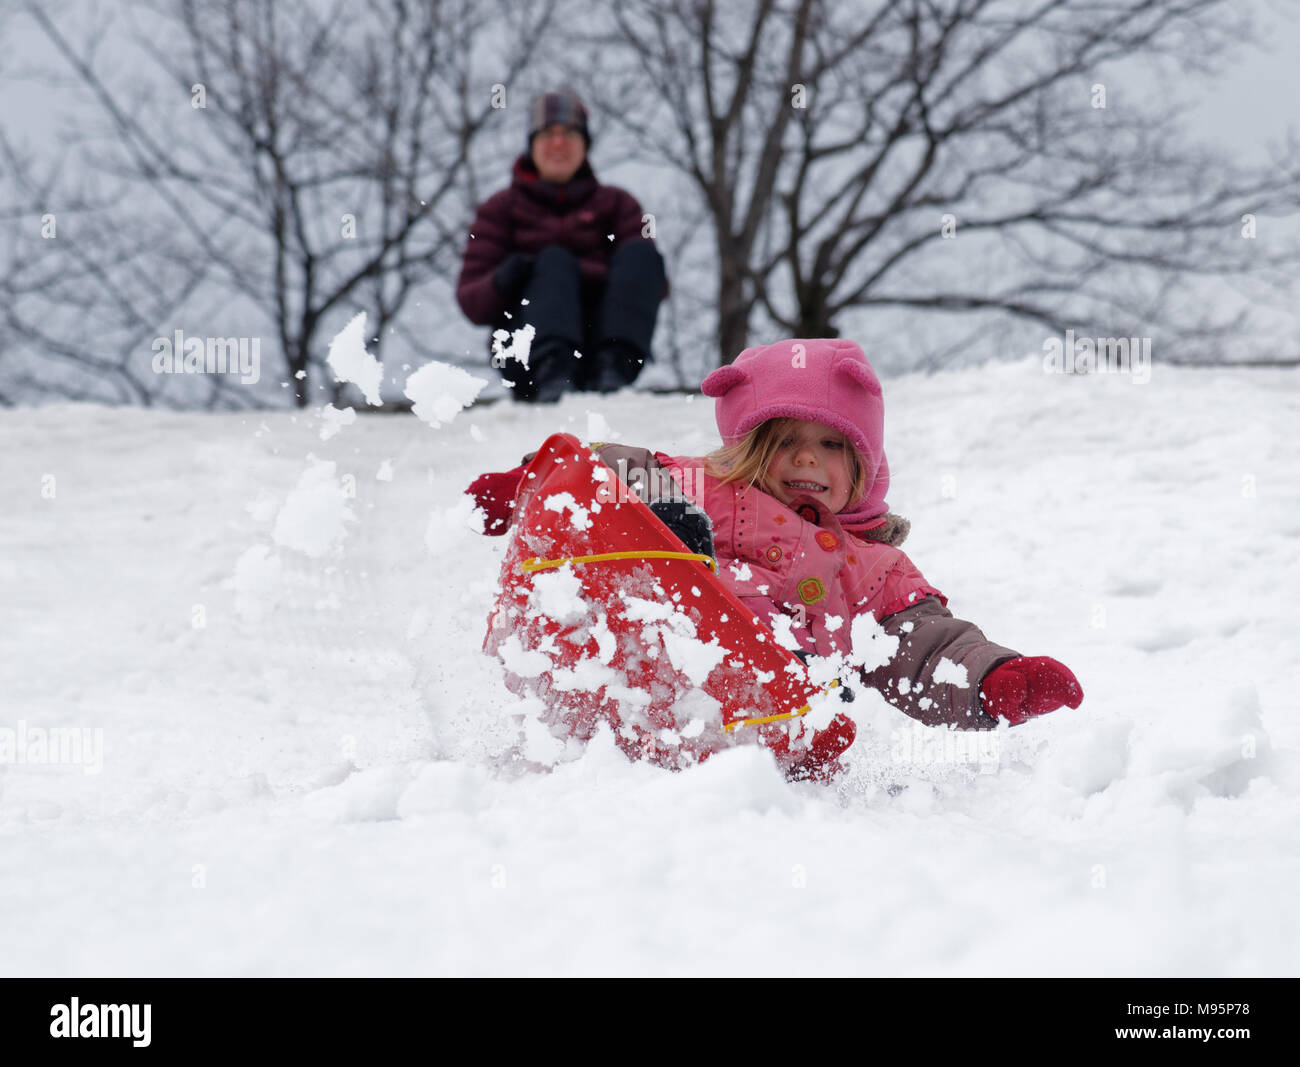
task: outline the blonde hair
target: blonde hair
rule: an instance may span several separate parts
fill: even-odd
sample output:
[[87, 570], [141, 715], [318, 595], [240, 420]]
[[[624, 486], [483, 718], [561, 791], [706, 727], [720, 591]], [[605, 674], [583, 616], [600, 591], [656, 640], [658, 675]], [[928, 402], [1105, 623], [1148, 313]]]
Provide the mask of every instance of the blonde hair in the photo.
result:
[[[705, 470], [723, 484], [742, 483], [773, 495], [764, 475], [773, 457], [788, 433], [806, 420], [785, 417], [767, 420], [747, 433], [738, 443], [717, 449], [705, 456]], [[851, 489], [847, 507], [862, 499], [866, 491], [866, 466], [853, 442], [845, 435], [837, 431], [844, 440], [848, 452]]]

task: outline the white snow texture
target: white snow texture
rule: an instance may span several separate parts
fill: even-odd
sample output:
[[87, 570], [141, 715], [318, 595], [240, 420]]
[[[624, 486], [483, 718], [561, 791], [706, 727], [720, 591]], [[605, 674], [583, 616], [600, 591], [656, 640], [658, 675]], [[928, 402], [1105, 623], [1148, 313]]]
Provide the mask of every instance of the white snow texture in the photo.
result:
[[[1083, 706], [979, 737], [923, 728], [870, 692], [848, 706], [860, 732], [835, 785], [787, 784], [764, 749], [741, 745], [678, 774], [627, 761], [604, 732], [583, 748], [545, 728], [538, 701], [512, 698], [482, 646], [506, 539], [485, 537], [462, 491], [480, 471], [509, 469], [556, 429], [584, 436], [593, 424], [629, 443], [698, 456], [717, 444], [710, 404], [643, 395], [571, 396], [549, 409], [502, 405], [462, 412], [477, 390], [442, 368], [412, 376], [420, 416], [327, 417], [314, 413], [185, 414], [71, 405], [9, 411], [0, 424], [5, 523], [0, 524], [0, 972], [11, 975], [496, 975], [501, 974], [1294, 975], [1300, 942], [1292, 905], [1300, 874], [1300, 726], [1295, 694], [1300, 393], [1293, 372], [1159, 369], [1144, 387], [1118, 377], [1051, 377], [1036, 360], [885, 381], [892, 508], [913, 521], [907, 555], [990, 640], [1068, 663], [1086, 690]], [[573, 608], [571, 575], [539, 577], [537, 595], [559, 613]], [[546, 657], [513, 647], [513, 671], [536, 670]], [[695, 675], [709, 666], [686, 644], [672, 652]], [[350, 378], [370, 392], [355, 345]], [[856, 622], [868, 656], [888, 653]]]

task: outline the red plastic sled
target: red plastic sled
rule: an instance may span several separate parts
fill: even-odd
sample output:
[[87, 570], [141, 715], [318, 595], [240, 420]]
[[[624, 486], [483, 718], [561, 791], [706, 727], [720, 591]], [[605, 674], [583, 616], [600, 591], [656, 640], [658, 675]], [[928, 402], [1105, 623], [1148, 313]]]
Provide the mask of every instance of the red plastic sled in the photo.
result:
[[673, 768], [688, 766], [753, 732], [779, 754], [788, 754], [791, 721], [808, 711], [810, 698], [819, 692], [797, 657], [776, 643], [770, 630], [716, 579], [710, 557], [693, 554], [597, 457], [574, 437], [558, 433], [547, 440], [528, 467], [516, 503], [513, 533], [502, 568], [499, 595], [490, 617], [484, 648], [503, 662], [510, 691], [540, 697], [553, 732], [587, 741], [605, 721], [625, 755]]

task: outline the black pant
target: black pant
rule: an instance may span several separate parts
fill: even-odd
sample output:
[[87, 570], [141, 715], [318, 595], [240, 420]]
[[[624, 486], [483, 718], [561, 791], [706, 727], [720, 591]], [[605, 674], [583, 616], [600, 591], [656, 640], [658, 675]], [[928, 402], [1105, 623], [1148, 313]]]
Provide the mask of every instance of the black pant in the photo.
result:
[[498, 327], [514, 332], [529, 324], [534, 328], [527, 369], [518, 359], [493, 360], [505, 380], [514, 385], [517, 398], [529, 400], [540, 382], [564, 381], [566, 389], [586, 390], [611, 381], [611, 374], [618, 384], [632, 384], [650, 355], [652, 336], [665, 285], [664, 260], [649, 241], [623, 242], [613, 251], [604, 283], [583, 279], [576, 256], [558, 244], [546, 247], [538, 254], [521, 302]]

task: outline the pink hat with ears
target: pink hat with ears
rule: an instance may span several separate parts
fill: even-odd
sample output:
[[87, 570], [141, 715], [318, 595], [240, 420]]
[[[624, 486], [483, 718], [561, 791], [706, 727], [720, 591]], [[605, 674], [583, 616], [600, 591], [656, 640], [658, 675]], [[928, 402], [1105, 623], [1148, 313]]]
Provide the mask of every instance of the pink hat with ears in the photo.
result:
[[713, 372], [702, 383], [703, 394], [716, 398], [716, 422], [725, 444], [738, 444], [750, 431], [772, 418], [790, 417], [822, 424], [843, 432], [857, 449], [866, 469], [865, 497], [851, 506], [854, 521], [885, 514], [889, 474], [883, 446], [883, 397], [880, 383], [858, 344], [842, 339], [793, 339], [746, 349], [732, 363]]

